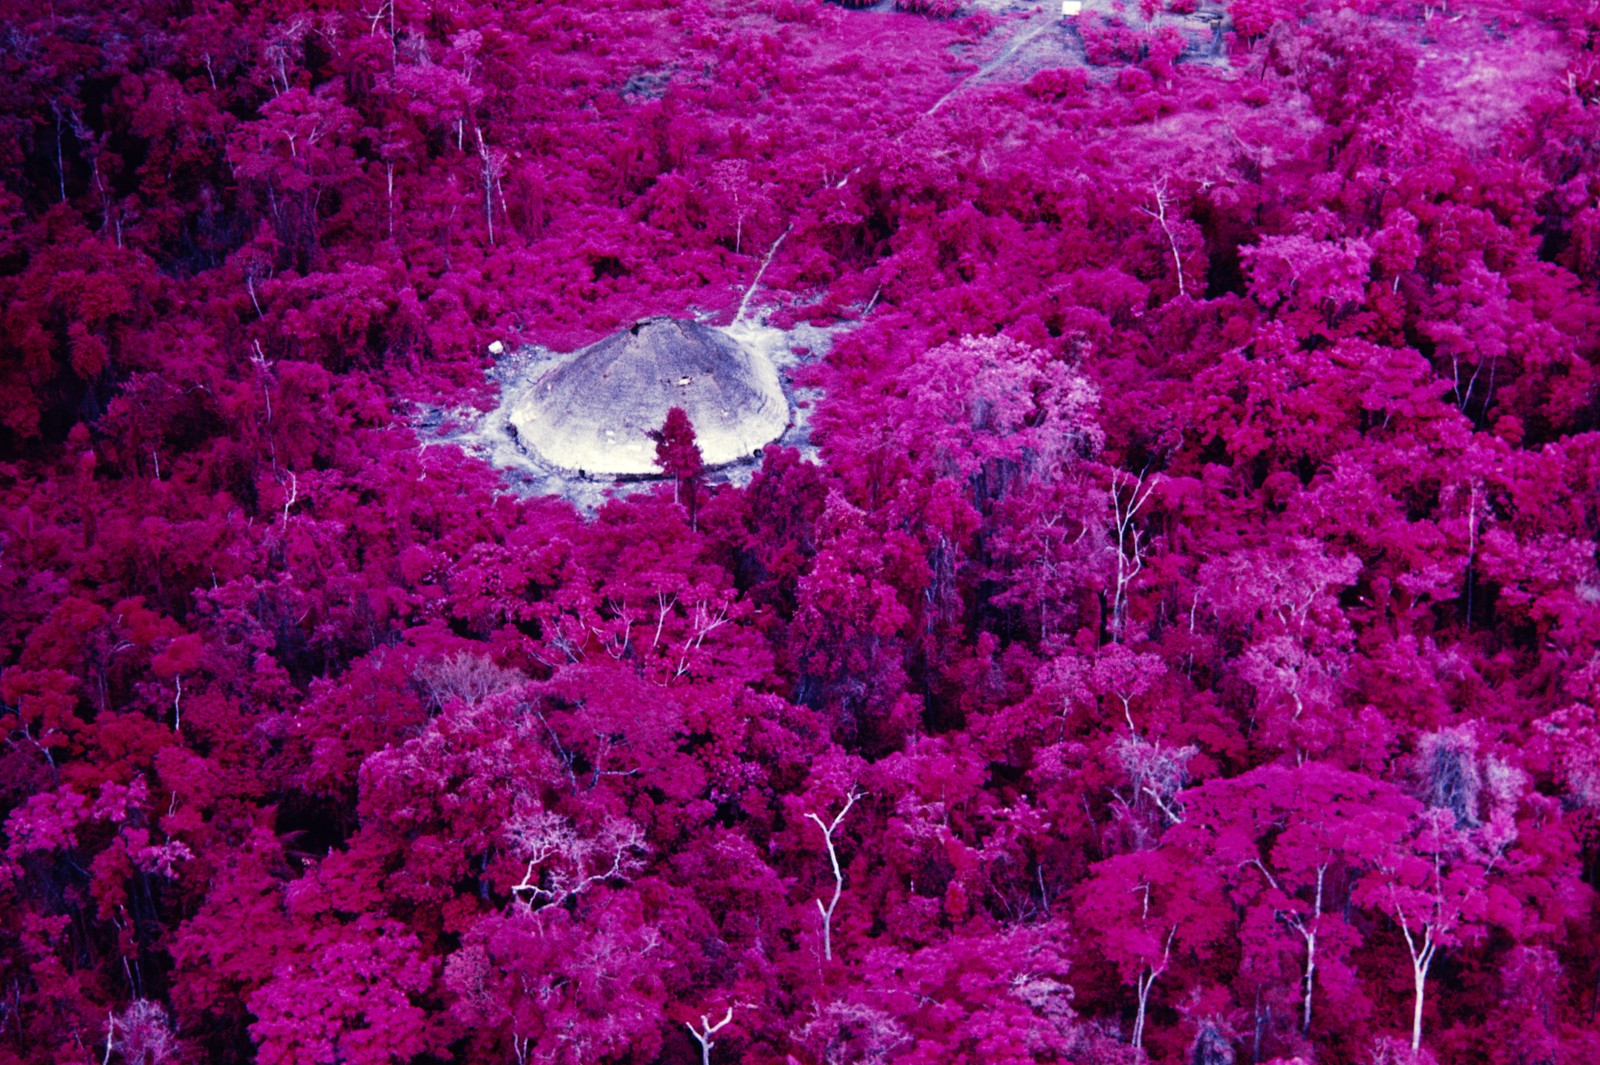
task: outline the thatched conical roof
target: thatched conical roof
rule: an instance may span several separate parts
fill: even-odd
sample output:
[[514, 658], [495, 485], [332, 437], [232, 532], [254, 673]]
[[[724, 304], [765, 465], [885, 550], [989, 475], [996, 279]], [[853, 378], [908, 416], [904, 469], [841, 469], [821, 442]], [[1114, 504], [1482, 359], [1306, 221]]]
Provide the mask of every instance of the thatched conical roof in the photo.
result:
[[655, 443], [647, 434], [661, 428], [671, 407], [682, 407], [691, 418], [705, 462], [709, 467], [743, 459], [784, 433], [790, 413], [774, 367], [764, 357], [748, 351], [721, 331], [689, 321], [654, 317], [595, 343], [534, 382], [514, 407], [510, 418], [523, 447], [559, 468], [614, 475], [655, 473]]

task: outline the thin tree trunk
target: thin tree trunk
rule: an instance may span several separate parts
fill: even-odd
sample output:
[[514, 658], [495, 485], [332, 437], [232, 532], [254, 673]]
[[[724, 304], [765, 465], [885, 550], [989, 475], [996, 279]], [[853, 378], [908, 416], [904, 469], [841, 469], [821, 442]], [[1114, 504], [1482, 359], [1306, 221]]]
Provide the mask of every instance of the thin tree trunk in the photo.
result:
[[1315, 966], [1316, 932], [1307, 934], [1307, 964], [1305, 973], [1303, 1006], [1302, 1031], [1309, 1034], [1312, 1018], [1314, 978]]
[[1149, 995], [1155, 981], [1165, 970], [1169, 961], [1172, 942], [1176, 931], [1176, 925], [1174, 925], [1167, 938], [1162, 959], [1159, 965], [1152, 965], [1149, 972], [1139, 977], [1137, 985], [1138, 1005], [1132, 1040], [1132, 1046], [1137, 1050], [1142, 1050], [1142, 1042], [1146, 1024]]
[[1307, 951], [1302, 1026], [1302, 1032], [1309, 1034], [1312, 1020], [1317, 931], [1323, 907], [1323, 899], [1326, 870], [1326, 865], [1321, 865], [1317, 870], [1314, 910], [1310, 929], [1304, 931], [1307, 947]]
[[1420, 950], [1410, 932], [1404, 924], [1403, 914], [1401, 928], [1413, 961], [1414, 991], [1414, 1001], [1411, 1048], [1414, 1052], [1420, 1049], [1422, 1034], [1426, 979], [1438, 946], [1434, 938], [1434, 929], [1430, 926], [1425, 926]]
[[1415, 995], [1413, 1016], [1411, 1048], [1414, 1053], [1420, 1048], [1422, 1032], [1426, 974], [1424, 969], [1414, 966]]
[[1261, 1007], [1261, 994], [1259, 988], [1255, 994], [1254, 1017], [1254, 1034], [1252, 1054], [1252, 1065], [1259, 1065], [1261, 1058], [1261, 1050], [1264, 1024]]

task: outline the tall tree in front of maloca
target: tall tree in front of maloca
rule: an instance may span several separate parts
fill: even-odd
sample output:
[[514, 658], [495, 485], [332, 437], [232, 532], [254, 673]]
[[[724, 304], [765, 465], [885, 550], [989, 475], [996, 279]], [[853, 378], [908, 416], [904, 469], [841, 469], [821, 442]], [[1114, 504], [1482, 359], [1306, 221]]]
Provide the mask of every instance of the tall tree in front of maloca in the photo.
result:
[[699, 489], [703, 470], [703, 459], [691, 421], [683, 409], [675, 406], [669, 409], [661, 429], [650, 432], [650, 437], [656, 441], [655, 463], [674, 484], [674, 500], [688, 509], [692, 527], [695, 521]]

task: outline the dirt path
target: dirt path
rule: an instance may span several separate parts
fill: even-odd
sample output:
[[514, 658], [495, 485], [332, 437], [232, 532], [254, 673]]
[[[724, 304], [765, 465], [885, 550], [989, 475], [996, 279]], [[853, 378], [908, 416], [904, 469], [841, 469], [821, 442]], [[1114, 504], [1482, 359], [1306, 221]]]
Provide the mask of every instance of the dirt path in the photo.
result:
[[996, 56], [977, 70], [960, 81], [941, 97], [924, 113], [924, 117], [934, 115], [948, 101], [973, 84], [985, 78], [1009, 62], [1023, 47], [1046, 31], [1059, 25], [1059, 18], [1050, 13], [1050, 7], [1032, 13]]
[[[977, 70], [961, 79], [912, 122], [934, 115], [950, 100], [969, 87], [1005, 66], [1026, 45], [1050, 29], [1059, 26], [1059, 19], [1050, 14], [1050, 8], [1048, 4], [1044, 9], [1031, 13], [996, 55]], [[750, 302], [779, 248], [793, 229], [792, 221], [771, 245], [740, 301], [733, 324], [748, 323]], [[831, 186], [836, 190], [843, 189], [861, 168], [858, 163]], [[891, 12], [892, 6], [885, 4], [878, 8], [866, 9], [874, 12]]]
[[773, 258], [783, 242], [793, 229], [792, 221], [778, 237], [770, 247], [740, 302], [733, 324], [737, 325], [748, 321], [748, 310], [750, 301]]

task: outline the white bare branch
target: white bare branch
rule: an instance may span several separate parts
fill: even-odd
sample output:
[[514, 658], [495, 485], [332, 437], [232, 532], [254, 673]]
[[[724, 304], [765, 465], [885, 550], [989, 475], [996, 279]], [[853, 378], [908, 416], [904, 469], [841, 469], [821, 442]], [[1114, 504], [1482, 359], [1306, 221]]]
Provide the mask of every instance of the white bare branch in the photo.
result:
[[823, 833], [834, 879], [834, 890], [830, 901], [825, 905], [820, 898], [815, 900], [821, 917], [824, 939], [824, 960], [831, 960], [831, 922], [842, 893], [843, 877], [833, 836], [838, 826], [862, 794], [853, 786], [847, 794], [845, 806], [826, 825], [816, 813], [808, 812], [804, 816], [816, 823]]
[[1184, 276], [1182, 258], [1176, 236], [1168, 222], [1169, 203], [1168, 178], [1164, 175], [1152, 181], [1154, 208], [1140, 206], [1139, 210], [1157, 222], [1169, 245], [1174, 262], [1179, 295], [1186, 295], [1186, 284]]
[[[1148, 545], [1141, 530], [1135, 527], [1134, 520], [1150, 498], [1155, 488], [1155, 479], [1147, 482], [1143, 472], [1129, 483], [1122, 471], [1113, 471], [1110, 493], [1113, 508], [1113, 530], [1116, 540], [1116, 568], [1111, 615], [1109, 626], [1113, 640], [1121, 643], [1126, 625], [1129, 587], [1142, 571], [1144, 555]], [[1125, 496], [1121, 490], [1125, 487], [1132, 488]]]
[[686, 1024], [690, 1032], [700, 1044], [702, 1052], [702, 1065], [710, 1065], [710, 1052], [715, 1044], [711, 1037], [732, 1021], [734, 1013], [734, 1006], [730, 1005], [722, 1020], [714, 1024], [710, 1023], [707, 1015], [702, 1015], [699, 1030], [693, 1024]]

